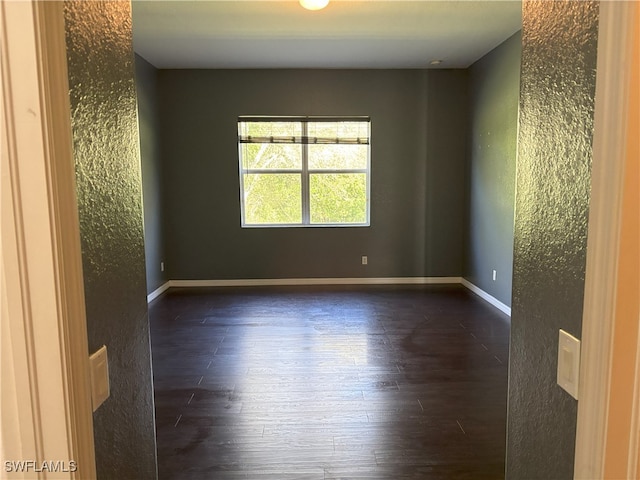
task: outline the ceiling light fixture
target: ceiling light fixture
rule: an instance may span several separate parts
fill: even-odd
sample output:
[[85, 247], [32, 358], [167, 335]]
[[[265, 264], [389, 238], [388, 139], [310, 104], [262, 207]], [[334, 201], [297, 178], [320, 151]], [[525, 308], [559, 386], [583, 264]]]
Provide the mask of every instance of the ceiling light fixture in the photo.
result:
[[305, 8], [309, 10], [319, 10], [326, 7], [328, 5], [329, 1], [330, 0], [299, 0], [300, 5]]

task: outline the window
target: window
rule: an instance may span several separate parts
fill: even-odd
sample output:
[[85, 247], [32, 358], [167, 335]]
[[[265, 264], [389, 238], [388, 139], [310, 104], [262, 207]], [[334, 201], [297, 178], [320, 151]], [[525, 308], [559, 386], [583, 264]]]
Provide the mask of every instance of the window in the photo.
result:
[[238, 133], [242, 227], [281, 226], [369, 226], [370, 170], [370, 118], [364, 117], [240, 117], [238, 121]]

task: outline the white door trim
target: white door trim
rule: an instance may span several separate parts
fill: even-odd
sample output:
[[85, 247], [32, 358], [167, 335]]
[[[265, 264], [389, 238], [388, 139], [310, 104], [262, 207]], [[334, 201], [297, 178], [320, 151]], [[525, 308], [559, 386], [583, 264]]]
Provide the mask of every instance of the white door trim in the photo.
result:
[[626, 140], [627, 104], [630, 73], [630, 53], [634, 2], [602, 1], [600, 7], [592, 172], [582, 337], [581, 364], [574, 472], [574, 479], [603, 478], [611, 369], [612, 348], [617, 282], [617, 269], [621, 219], [622, 193]]
[[1, 467], [4, 476], [9, 465], [4, 462], [35, 461], [11, 478], [48, 478], [90, 479], [96, 477], [83, 280], [72, 145], [64, 21], [62, 2], [13, 1], [0, 2], [0, 39], [2, 59], [2, 145], [1, 184], [2, 205], [1, 296], [2, 306], [0, 403], [2, 414]]

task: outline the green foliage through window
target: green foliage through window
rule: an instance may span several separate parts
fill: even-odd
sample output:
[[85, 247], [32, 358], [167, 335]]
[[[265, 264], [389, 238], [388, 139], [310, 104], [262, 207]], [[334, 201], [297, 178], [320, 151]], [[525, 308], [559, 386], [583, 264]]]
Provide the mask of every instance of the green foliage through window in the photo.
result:
[[301, 117], [241, 117], [238, 121], [242, 218], [242, 226], [292, 226], [299, 225], [322, 226], [365, 226], [369, 224], [370, 146], [370, 123], [368, 117], [343, 118]]

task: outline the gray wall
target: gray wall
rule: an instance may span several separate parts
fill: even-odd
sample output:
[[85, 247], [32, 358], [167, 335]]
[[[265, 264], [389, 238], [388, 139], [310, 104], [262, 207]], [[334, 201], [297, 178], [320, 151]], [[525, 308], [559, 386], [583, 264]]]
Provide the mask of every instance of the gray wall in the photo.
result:
[[426, 110], [427, 121], [424, 129], [417, 138], [411, 137], [406, 140], [426, 149], [426, 158], [423, 166], [425, 173], [424, 177], [419, 176], [419, 170], [415, 172], [419, 190], [424, 190], [424, 199], [421, 205], [408, 206], [418, 213], [421, 208], [425, 209], [424, 216], [416, 215], [416, 223], [420, 225], [420, 218], [425, 218], [425, 223], [420, 233], [422, 237], [421, 242], [425, 250], [425, 275], [430, 276], [448, 275], [462, 276], [464, 272], [466, 239], [468, 234], [468, 160], [466, 139], [468, 135], [468, 72], [464, 70], [431, 70], [425, 72], [427, 80], [425, 93], [427, 97]]
[[160, 122], [157, 101], [157, 69], [137, 54], [135, 60], [135, 69], [137, 90], [141, 164], [142, 169], [146, 269], [147, 293], [151, 293], [167, 281], [166, 272], [161, 271], [160, 263], [164, 261], [163, 209], [162, 182], [162, 173], [160, 161]]
[[523, 3], [522, 62], [516, 193], [513, 294], [510, 354], [506, 473], [507, 479], [572, 479], [573, 475], [577, 402], [556, 384], [558, 329], [563, 328], [580, 339], [581, 331], [591, 165], [598, 15], [598, 1], [524, 1]]
[[[166, 233], [165, 243], [168, 275], [170, 279], [219, 279], [242, 278], [440, 276], [461, 276], [463, 271], [467, 208], [464, 176], [466, 169], [466, 95], [467, 74], [463, 71], [368, 70], [160, 70], [159, 84]], [[243, 114], [285, 115], [370, 115], [372, 123], [371, 226], [367, 228], [286, 228], [240, 229], [236, 117]], [[369, 265], [361, 266], [361, 255], [369, 256]]]
[[[507, 305], [511, 305], [516, 156], [521, 49], [521, 35], [519, 31], [470, 67], [470, 123], [469, 150], [470, 164], [469, 187], [470, 203], [469, 236], [466, 279]], [[497, 272], [496, 282], [492, 278], [493, 269]]]
[[136, 96], [134, 76], [130, 6], [128, 2], [88, 2], [66, 1], [65, 17], [74, 149], [87, 312], [88, 341], [91, 352], [104, 344], [108, 347], [111, 396], [94, 414], [94, 429], [98, 478], [103, 479], [152, 479], [157, 477], [152, 382], [145, 277], [142, 198]]

